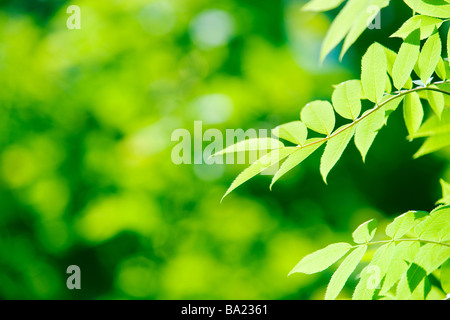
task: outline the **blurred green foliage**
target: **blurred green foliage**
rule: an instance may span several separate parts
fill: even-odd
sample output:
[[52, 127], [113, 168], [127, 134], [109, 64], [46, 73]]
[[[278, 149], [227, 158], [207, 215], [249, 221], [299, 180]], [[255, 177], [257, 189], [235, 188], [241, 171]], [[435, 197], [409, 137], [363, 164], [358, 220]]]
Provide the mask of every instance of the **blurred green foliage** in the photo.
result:
[[[301, 13], [303, 1], [209, 0], [41, 1], [4, 1], [0, 6], [0, 227], [0, 299], [321, 299], [332, 271], [313, 277], [298, 275], [287, 278], [287, 274], [301, 257], [332, 242], [345, 240], [356, 226], [368, 219], [395, 215], [410, 209], [430, 211], [440, 197], [439, 176], [450, 180], [449, 150], [413, 161], [412, 156], [420, 143], [406, 143], [406, 132], [400, 115], [392, 115], [389, 126], [378, 137], [364, 165], [355, 148], [350, 148], [329, 178], [329, 186], [325, 186], [320, 178], [317, 159], [313, 157], [281, 180], [271, 193], [267, 188], [270, 177], [260, 177], [240, 188], [220, 205], [220, 198], [242, 166], [174, 165], [171, 160], [171, 132], [178, 128], [193, 129], [193, 120], [202, 120], [205, 128], [271, 128], [288, 121], [297, 120], [301, 106], [315, 98], [329, 99], [334, 84], [359, 76], [361, 55], [374, 40], [386, 39], [410, 14], [400, 1], [382, 12], [382, 29], [367, 31], [340, 63], [337, 50], [323, 65], [318, 65], [320, 45], [332, 16]], [[73, 264], [80, 266], [82, 290], [66, 289], [66, 268]], [[81, 7], [81, 30], [68, 30], [66, 8], [72, 3]], [[399, 46], [398, 40], [387, 40], [387, 46]]]

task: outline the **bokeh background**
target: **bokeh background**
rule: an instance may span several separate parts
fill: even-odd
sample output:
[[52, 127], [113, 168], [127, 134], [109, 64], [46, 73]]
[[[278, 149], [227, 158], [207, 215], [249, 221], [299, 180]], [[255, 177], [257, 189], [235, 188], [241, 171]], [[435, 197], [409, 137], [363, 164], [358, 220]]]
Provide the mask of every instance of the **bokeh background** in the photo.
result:
[[[412, 14], [402, 1], [395, 1], [381, 13], [381, 30], [367, 30], [340, 63], [338, 48], [320, 66], [319, 53], [321, 42], [337, 10], [322, 14], [303, 13], [300, 8], [306, 1], [286, 0], [168, 0], [24, 1], [4, 0], [0, 7], [0, 299], [322, 299], [333, 268], [323, 274], [286, 276], [292, 267], [305, 255], [332, 242], [351, 241], [351, 232], [361, 223], [371, 218], [378, 218], [381, 230], [389, 219], [410, 209], [431, 210], [440, 196], [439, 177], [450, 179], [449, 151], [411, 160], [421, 141], [409, 143], [400, 111], [391, 116], [388, 127], [381, 131], [364, 164], [352, 143], [330, 175], [327, 187], [319, 175], [319, 152], [288, 174], [269, 192], [270, 177], [258, 176], [235, 191], [220, 204], [221, 196], [244, 165], [174, 165], [171, 160], [171, 133], [178, 128], [193, 130], [193, 120], [202, 120], [204, 129], [269, 128], [298, 119], [300, 110], [309, 100], [330, 98], [333, 84], [359, 77], [361, 56], [374, 40], [398, 50], [399, 40], [387, 38]], [[71, 3], [81, 7], [81, 30], [67, 30], [67, 8]], [[81, 268], [81, 290], [68, 290], [66, 268], [73, 263]], [[340, 297], [348, 299], [357, 280], [354, 274]]]

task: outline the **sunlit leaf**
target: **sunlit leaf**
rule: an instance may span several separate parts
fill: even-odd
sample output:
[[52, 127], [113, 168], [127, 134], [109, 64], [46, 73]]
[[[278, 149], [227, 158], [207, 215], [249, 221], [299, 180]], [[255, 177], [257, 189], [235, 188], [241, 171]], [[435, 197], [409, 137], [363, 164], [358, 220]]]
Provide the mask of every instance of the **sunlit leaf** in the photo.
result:
[[395, 218], [393, 222], [389, 224], [386, 228], [386, 235], [394, 239], [399, 239], [424, 220], [424, 218], [428, 216], [428, 212], [418, 211], [409, 211]]
[[420, 249], [420, 244], [417, 242], [399, 242], [395, 247], [385, 278], [381, 288], [380, 294], [384, 294], [387, 292], [405, 275], [409, 265], [408, 263], [413, 260], [417, 253]]
[[[443, 94], [444, 93], [434, 91], [432, 90], [427, 90], [426, 92], [426, 96], [430, 106], [438, 117], [441, 117], [441, 115], [444, 109], [445, 104], [445, 100]], [[429, 86], [432, 88], [438, 88], [435, 86]]]
[[352, 247], [349, 243], [335, 243], [315, 252], [304, 257], [292, 270], [289, 274], [290, 275], [294, 273], [302, 273], [309, 274], [316, 273], [322, 271], [326, 269], [333, 264], [338, 260], [344, 256]]
[[375, 43], [371, 45], [362, 59], [362, 71], [361, 76], [362, 86], [366, 96], [369, 100], [375, 103], [379, 102], [383, 96], [386, 85], [386, 81], [387, 61], [384, 48], [380, 44]]
[[425, 141], [418, 151], [414, 154], [414, 158], [418, 158], [425, 155], [439, 150], [446, 147], [450, 146], [450, 133], [445, 133], [447, 134], [442, 134], [429, 137]]
[[428, 119], [424, 123], [416, 133], [415, 136], [418, 137], [425, 137], [450, 133], [450, 108], [445, 108], [442, 113], [440, 120], [437, 115], [433, 115]]
[[441, 179], [440, 182], [442, 189], [442, 198], [436, 202], [439, 204], [443, 204], [450, 205], [450, 184], [445, 181], [446, 180]]
[[279, 126], [271, 131], [278, 137], [299, 145], [303, 145], [306, 141], [308, 132], [306, 127], [304, 123], [300, 121], [296, 121], [288, 123]]
[[377, 221], [376, 219], [372, 219], [370, 220], [365, 222], [359, 226], [357, 228], [353, 233], [352, 236], [355, 243], [361, 244], [369, 242], [374, 236], [376, 232], [377, 228]]
[[420, 52], [420, 29], [416, 29], [407, 37], [401, 46], [398, 54], [394, 63], [392, 73], [394, 85], [399, 91], [403, 88], [411, 74], [418, 59]]
[[418, 27], [420, 28], [421, 38], [422, 40], [428, 38], [433, 32], [435, 28], [439, 28], [442, 24], [444, 22], [440, 19], [424, 15], [415, 15], [406, 21], [391, 37], [399, 37], [404, 39], [413, 31]]
[[335, 165], [342, 155], [344, 151], [349, 143], [355, 132], [355, 127], [353, 126], [346, 128], [343, 126], [336, 131], [338, 132], [342, 130], [343, 131], [338, 134], [328, 141], [321, 159], [320, 170], [323, 179], [326, 184], [328, 174]]
[[335, 116], [333, 108], [331, 104], [327, 101], [313, 101], [304, 107], [301, 112], [301, 119], [305, 124], [310, 129], [320, 133], [325, 134], [329, 136], [333, 130], [335, 125]]
[[444, 18], [442, 19], [450, 18], [450, 3], [444, 0], [403, 0], [409, 6], [416, 12], [421, 14], [439, 18]]
[[341, 42], [348, 33], [352, 27], [353, 23], [357, 18], [366, 8], [366, 0], [349, 0], [344, 7], [333, 21], [328, 31], [324, 40], [323, 40], [320, 57], [320, 60], [323, 61], [328, 54]]
[[332, 95], [332, 100], [334, 108], [338, 114], [345, 118], [355, 120], [359, 115], [361, 111], [361, 103], [360, 96], [362, 87], [361, 86], [361, 82], [357, 80], [349, 80], [338, 85], [334, 91]]
[[278, 149], [284, 147], [283, 143], [276, 139], [270, 138], [256, 138], [252, 139], [249, 139], [241, 141], [222, 150], [212, 155], [212, 157], [225, 154], [249, 151], [267, 150]]
[[439, 61], [435, 71], [437, 75], [440, 79], [445, 80], [447, 79], [447, 71], [446, 64], [442, 58], [441, 56], [439, 59]]
[[431, 212], [430, 215], [414, 228], [414, 231], [418, 238], [422, 240], [440, 241], [447, 238], [450, 233], [450, 206], [446, 206], [442, 207], [439, 207]]
[[303, 11], [312, 11], [316, 12], [327, 11], [335, 8], [339, 6], [344, 0], [312, 0], [305, 4], [302, 8]]
[[340, 55], [341, 60], [345, 54], [348, 50], [360, 36], [368, 27], [371, 22], [376, 18], [382, 8], [388, 6], [389, 2], [388, 0], [369, 0], [367, 3], [366, 10], [361, 11], [357, 18], [354, 21], [351, 28], [346, 37]]
[[249, 167], [242, 172], [233, 182], [223, 197], [222, 200], [232, 191], [239, 186], [253, 177], [275, 164], [276, 164], [297, 150], [297, 149], [293, 147], [291, 148], [283, 148], [272, 151], [267, 154], [256, 161]]
[[423, 107], [422, 106], [419, 95], [415, 91], [405, 96], [404, 101], [403, 112], [405, 123], [412, 140], [414, 137], [415, 133], [419, 128], [421, 126], [424, 115]]
[[440, 281], [442, 289], [448, 294], [450, 293], [450, 258], [441, 266], [440, 275]]
[[431, 37], [429, 37], [425, 43], [419, 56], [417, 70], [418, 68], [418, 74], [423, 83], [427, 84], [432, 75], [435, 71], [441, 57], [442, 44], [439, 36], [439, 32], [436, 29]]
[[291, 170], [298, 165], [315, 151], [324, 143], [324, 139], [314, 138], [307, 141], [306, 140], [305, 147], [301, 148], [290, 155], [283, 163], [280, 168], [273, 177], [270, 187], [271, 189], [274, 184], [277, 181], [285, 174]]
[[384, 109], [378, 109], [367, 116], [358, 123], [356, 127], [355, 138], [355, 144], [360, 152], [362, 157], [363, 161], [365, 161], [366, 155], [379, 131], [383, 126], [385, 122], [385, 113]]
[[354, 251], [349, 254], [336, 271], [333, 275], [327, 287], [325, 298], [327, 300], [335, 300], [343, 288], [348, 279], [355, 269], [363, 257], [367, 250], [367, 245], [357, 247]]
[[371, 262], [362, 271], [360, 280], [354, 291], [352, 298], [354, 300], [371, 300], [376, 298], [378, 290], [380, 292], [381, 284], [385, 278], [387, 273], [390, 271], [389, 267], [391, 263], [393, 255], [396, 250], [396, 244], [392, 242], [383, 245], [377, 249], [373, 255]]

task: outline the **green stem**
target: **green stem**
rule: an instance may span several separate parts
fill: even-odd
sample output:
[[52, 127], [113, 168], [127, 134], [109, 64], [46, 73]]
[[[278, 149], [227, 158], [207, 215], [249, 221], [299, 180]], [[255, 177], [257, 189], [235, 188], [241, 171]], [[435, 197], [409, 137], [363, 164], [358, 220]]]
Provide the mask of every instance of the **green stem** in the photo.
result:
[[442, 93], [450, 96], [450, 92], [437, 88], [430, 87], [430, 85], [438, 85], [448, 83], [450, 83], [450, 79], [449, 81], [441, 81], [429, 84], [428, 86], [415, 88], [402, 91], [398, 91], [397, 94], [389, 98], [380, 104], [376, 104], [376, 106], [351, 123], [334, 132], [334, 133], [324, 138], [310, 143], [306, 145], [295, 147], [299, 149], [311, 146], [315, 144], [322, 143], [329, 140], [339, 134], [352, 127], [364, 119], [390, 102], [398, 98], [402, 97], [406, 95], [414, 92], [427, 91], [434, 91]]
[[[393, 239], [389, 240], [385, 240], [381, 241], [369, 242], [365, 244], [360, 244], [363, 245], [373, 245], [390, 243], [397, 242], [404, 242], [408, 241], [413, 242], [420, 242], [430, 244], [435, 244], [450, 247], [450, 244], [448, 243], [444, 243], [430, 240], [412, 239]], [[353, 246], [353, 247], [357, 247], [361, 245], [355, 245], [357, 246]]]

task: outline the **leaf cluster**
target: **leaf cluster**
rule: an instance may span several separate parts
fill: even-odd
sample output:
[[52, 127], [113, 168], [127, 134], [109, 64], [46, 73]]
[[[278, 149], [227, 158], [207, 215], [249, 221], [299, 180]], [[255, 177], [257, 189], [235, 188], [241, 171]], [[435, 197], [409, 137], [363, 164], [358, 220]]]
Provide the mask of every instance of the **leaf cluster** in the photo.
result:
[[[372, 246], [380, 246], [372, 253], [372, 257], [359, 274], [360, 278], [351, 298], [358, 300], [397, 299], [427, 299], [433, 285], [445, 295], [450, 292], [450, 205], [438, 207], [430, 213], [419, 211], [409, 211], [395, 218], [385, 229], [385, 233], [389, 240], [373, 241], [377, 230], [377, 221], [373, 219], [361, 224], [352, 234], [355, 245], [347, 243], [335, 243], [304, 257], [289, 274], [300, 273], [310, 274], [323, 271], [341, 259], [345, 257], [331, 278], [326, 291], [325, 299], [336, 299], [347, 281]], [[438, 278], [437, 284], [432, 283]]]
[[[403, 42], [397, 52], [376, 43], [370, 46], [361, 61], [361, 79], [349, 80], [336, 85], [332, 94], [331, 101], [318, 100], [308, 103], [301, 109], [298, 120], [278, 126], [273, 131], [273, 135], [293, 145], [289, 146], [271, 139], [251, 139], [226, 148], [214, 156], [237, 152], [257, 150], [269, 151], [240, 174], [231, 184], [224, 197], [240, 185], [270, 167], [279, 164], [279, 168], [273, 177], [270, 187], [284, 175], [307, 158], [321, 147], [325, 146], [321, 159], [320, 172], [326, 184], [329, 173], [339, 160], [352, 139], [365, 162], [368, 152], [380, 130], [386, 125], [390, 115], [401, 105], [409, 139], [422, 138], [427, 139], [413, 157], [420, 157], [450, 145], [450, 109], [445, 97], [450, 95], [450, 66], [448, 60], [442, 57], [443, 47], [439, 29], [445, 21], [440, 18], [450, 18], [450, 5], [430, 5], [422, 1], [405, 1], [412, 9], [422, 14], [411, 17], [391, 36], [403, 38]], [[379, 5], [380, 9], [390, 1], [355, 1], [349, 0], [331, 26], [324, 43], [324, 54], [328, 53], [327, 39], [331, 37], [336, 40], [332, 44], [337, 44], [343, 36], [343, 29], [348, 31], [346, 41], [351, 36], [353, 28], [360, 29], [347, 15], [349, 11], [362, 14], [368, 5]], [[322, 11], [339, 6], [344, 1], [331, 1], [313, 0], [305, 6], [305, 10]], [[337, 115], [350, 122], [336, 129]], [[434, 114], [424, 122], [425, 109], [428, 105]], [[363, 103], [372, 103], [372, 108], [364, 110]], [[450, 41], [447, 41], [447, 52], [450, 52]], [[337, 37], [336, 28], [341, 31]]]

